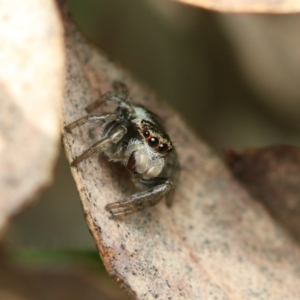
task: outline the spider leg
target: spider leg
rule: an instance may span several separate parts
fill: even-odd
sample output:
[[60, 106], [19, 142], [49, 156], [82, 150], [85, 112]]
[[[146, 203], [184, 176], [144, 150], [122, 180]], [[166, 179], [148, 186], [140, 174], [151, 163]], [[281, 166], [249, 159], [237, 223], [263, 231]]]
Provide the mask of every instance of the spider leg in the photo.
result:
[[118, 81], [114, 81], [113, 83], [113, 87], [115, 92], [119, 97], [123, 99], [127, 99], [129, 94], [129, 92], [128, 88], [124, 82]]
[[103, 94], [104, 101], [109, 101], [113, 102], [119, 106], [120, 108], [124, 109], [130, 113], [133, 114], [134, 112], [134, 110], [131, 104], [127, 99], [128, 98], [123, 98], [119, 96], [120, 95], [113, 93], [109, 92], [104, 95]]
[[102, 96], [101, 98], [95, 101], [88, 105], [85, 109], [87, 113], [90, 113], [102, 105], [102, 104], [106, 101], [102, 99]]
[[180, 166], [176, 149], [173, 149], [173, 150], [169, 155], [168, 159], [166, 163], [166, 171], [164, 174], [164, 176], [171, 178], [174, 185], [174, 188], [167, 194], [166, 199], [166, 205], [169, 207], [171, 207], [174, 199], [174, 195], [176, 190], [177, 183], [179, 182], [180, 170]]
[[90, 114], [75, 121], [71, 123], [64, 127], [64, 129], [65, 131], [70, 133], [71, 131], [77, 127], [81, 126], [87, 123], [101, 122], [106, 123], [104, 122], [109, 122], [120, 119], [118, 118], [120, 117], [113, 113], [108, 113], [104, 114], [100, 114], [102, 115], [94, 114]]
[[103, 103], [107, 101], [111, 101], [115, 103], [119, 106], [126, 110], [130, 113], [134, 113], [134, 108], [133, 110], [132, 106], [128, 100], [127, 101], [129, 92], [127, 87], [123, 82], [119, 81], [114, 81], [113, 84], [114, 92], [108, 92], [103, 95], [99, 99], [87, 106], [86, 110], [89, 114], [91, 112], [102, 105]]
[[161, 199], [172, 187], [172, 181], [167, 178], [155, 178], [147, 180], [143, 179], [142, 178], [141, 183], [151, 188], [147, 190], [133, 195], [124, 201], [117, 202], [106, 205], [105, 209], [111, 212], [112, 218], [116, 218], [124, 216], [142, 210], [147, 207], [152, 206], [158, 203]]
[[93, 144], [85, 151], [82, 154], [75, 158], [71, 164], [71, 166], [75, 166], [79, 164], [82, 161], [94, 154], [94, 153], [103, 151], [108, 148], [111, 144], [114, 144], [121, 140], [126, 133], [127, 133], [127, 128], [121, 125], [112, 130], [109, 134]]

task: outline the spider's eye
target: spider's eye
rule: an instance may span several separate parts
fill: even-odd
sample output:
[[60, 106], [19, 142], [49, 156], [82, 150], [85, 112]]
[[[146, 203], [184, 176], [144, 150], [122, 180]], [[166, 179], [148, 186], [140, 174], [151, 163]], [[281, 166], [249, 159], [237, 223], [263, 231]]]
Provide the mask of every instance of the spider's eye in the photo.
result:
[[158, 147], [158, 152], [162, 153], [163, 154], [167, 152], [169, 151], [167, 150], [169, 150], [167, 145], [165, 144], [160, 144]]
[[148, 145], [153, 148], [157, 147], [157, 146], [159, 142], [158, 138], [154, 137], [151, 137], [148, 142]]
[[148, 131], [144, 131], [143, 134], [145, 138], [146, 136], [146, 138], [150, 136], [150, 132]]

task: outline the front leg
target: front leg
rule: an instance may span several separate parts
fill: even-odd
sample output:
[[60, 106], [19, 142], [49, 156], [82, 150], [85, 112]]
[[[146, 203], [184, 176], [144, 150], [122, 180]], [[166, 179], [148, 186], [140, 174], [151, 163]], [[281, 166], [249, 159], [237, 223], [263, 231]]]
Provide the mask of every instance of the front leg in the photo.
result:
[[86, 107], [86, 112], [90, 113], [99, 107], [104, 103], [107, 101], [111, 101], [116, 103], [119, 105], [123, 106], [128, 110], [132, 111], [133, 113], [132, 108], [130, 103], [127, 101], [129, 93], [127, 86], [122, 82], [120, 81], [114, 81], [113, 83], [113, 87], [114, 91], [112, 92], [108, 92], [103, 95], [97, 100], [92, 103]]
[[100, 122], [105, 123], [119, 120], [119, 116], [113, 113], [108, 113], [104, 114], [100, 114], [102, 115], [94, 114], [90, 114], [79, 119], [65, 126], [64, 129], [66, 132], [71, 133], [72, 130], [87, 123], [91, 123]]
[[117, 202], [106, 205], [105, 209], [111, 212], [113, 218], [117, 218], [142, 210], [147, 207], [152, 206], [158, 203], [167, 192], [171, 189], [173, 184], [171, 180], [167, 178], [163, 178], [157, 177], [159, 178], [148, 179], [150, 180], [141, 179], [140, 183], [150, 188], [147, 190], [133, 195], [124, 201]]
[[86, 150], [80, 155], [78, 156], [72, 161], [71, 166], [75, 166], [79, 164], [82, 161], [86, 159], [95, 153], [100, 152], [101, 152], [107, 149], [113, 144], [115, 144], [120, 141], [127, 132], [127, 128], [121, 125], [114, 129], [106, 136], [102, 138], [98, 141], [93, 144]]

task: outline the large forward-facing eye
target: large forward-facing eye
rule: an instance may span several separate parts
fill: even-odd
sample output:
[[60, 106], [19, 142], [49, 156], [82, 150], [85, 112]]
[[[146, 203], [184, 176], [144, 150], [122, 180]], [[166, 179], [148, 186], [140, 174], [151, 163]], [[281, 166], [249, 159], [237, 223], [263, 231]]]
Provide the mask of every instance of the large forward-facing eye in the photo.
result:
[[154, 137], [151, 137], [148, 141], [148, 145], [153, 148], [156, 148], [157, 147], [159, 142], [158, 138]]
[[166, 145], [168, 144], [164, 144], [163, 143], [159, 144], [158, 148], [158, 152], [162, 154], [164, 154], [168, 152], [169, 150], [168, 146]]

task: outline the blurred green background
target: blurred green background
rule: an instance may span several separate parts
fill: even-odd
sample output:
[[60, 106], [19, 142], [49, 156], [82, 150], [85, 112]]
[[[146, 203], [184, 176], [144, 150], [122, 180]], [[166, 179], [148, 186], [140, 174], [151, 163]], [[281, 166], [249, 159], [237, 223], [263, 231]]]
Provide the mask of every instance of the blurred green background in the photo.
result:
[[[153, 0], [84, 0], [68, 0], [70, 10], [77, 24], [90, 41], [96, 44], [110, 56], [119, 62], [139, 80], [151, 86], [164, 99], [181, 113], [195, 133], [218, 151], [224, 149], [262, 146], [277, 143], [299, 145], [300, 111], [299, 95], [300, 59], [300, 15], [242, 15], [220, 14], [182, 5], [171, 1]], [[78, 195], [62, 149], [55, 173], [53, 186], [43, 193], [37, 201], [14, 220], [6, 234], [6, 242], [13, 249], [64, 249], [83, 250], [95, 248], [84, 220]]]

